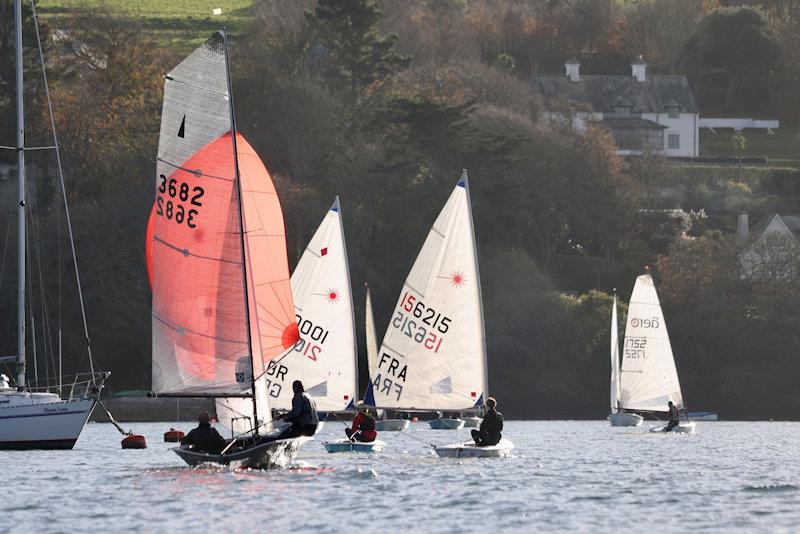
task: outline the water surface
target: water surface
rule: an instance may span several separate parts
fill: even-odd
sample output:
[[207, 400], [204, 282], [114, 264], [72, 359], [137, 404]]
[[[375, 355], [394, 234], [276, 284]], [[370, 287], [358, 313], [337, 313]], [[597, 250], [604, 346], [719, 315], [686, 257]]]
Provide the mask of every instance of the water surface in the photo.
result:
[[601, 531], [692, 530], [795, 530], [800, 527], [800, 456], [797, 445], [800, 423], [752, 423], [700, 422], [696, 436], [649, 434], [641, 428], [611, 428], [601, 421], [507, 421], [505, 435], [517, 443], [513, 457], [501, 460], [443, 460], [432, 455], [429, 444], [445, 444], [467, 438], [469, 431], [432, 431], [424, 423], [413, 424], [407, 433], [381, 433], [388, 446], [382, 455], [326, 454], [320, 442], [343, 435], [343, 424], [329, 421], [316, 441], [304, 446], [294, 469], [267, 472], [214, 468], [187, 468], [162, 439], [171, 425], [188, 431], [192, 424], [140, 423], [123, 425], [147, 436], [148, 450], [120, 450], [120, 436], [110, 424], [89, 423], [73, 451], [0, 451], [0, 466], [6, 488], [0, 503], [3, 530], [12, 532], [141, 531], [220, 528], [235, 532], [250, 528], [262, 531], [375, 532], [381, 531], [458, 532], [528, 531], [532, 529]]

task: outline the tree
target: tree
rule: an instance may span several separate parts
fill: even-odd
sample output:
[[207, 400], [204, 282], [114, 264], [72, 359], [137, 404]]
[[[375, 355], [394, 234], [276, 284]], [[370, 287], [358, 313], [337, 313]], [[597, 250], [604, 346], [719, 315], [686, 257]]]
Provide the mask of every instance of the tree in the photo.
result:
[[728, 81], [724, 99], [725, 106], [731, 107], [736, 97], [742, 100], [742, 93], [745, 89], [764, 85], [764, 81], [779, 58], [780, 52], [776, 38], [770, 31], [762, 11], [756, 8], [744, 7], [714, 9], [702, 18], [687, 46], [687, 51], [696, 63], [723, 71]]
[[393, 34], [381, 35], [376, 28], [381, 14], [372, 0], [319, 0], [314, 12], [306, 12], [306, 19], [312, 32], [330, 56], [324, 60], [327, 65], [326, 76], [331, 86], [335, 88], [341, 88], [347, 91], [350, 102], [354, 103], [362, 90], [369, 85], [407, 66], [411, 60], [395, 51], [397, 36]]

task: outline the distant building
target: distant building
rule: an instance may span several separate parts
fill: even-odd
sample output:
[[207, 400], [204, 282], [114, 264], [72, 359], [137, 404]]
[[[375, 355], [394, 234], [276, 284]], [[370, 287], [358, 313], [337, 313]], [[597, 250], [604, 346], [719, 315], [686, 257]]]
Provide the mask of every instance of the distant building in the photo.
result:
[[699, 149], [698, 125], [699, 111], [687, 77], [680, 75], [646, 75], [646, 62], [640, 58], [631, 64], [631, 76], [615, 75], [580, 75], [580, 62], [573, 59], [565, 62], [566, 76], [546, 75], [534, 76], [533, 87], [543, 96], [546, 118], [563, 120], [565, 116], [565, 105], [572, 106], [575, 112], [568, 112], [575, 127], [579, 129], [584, 127], [587, 121], [594, 121], [606, 127], [615, 139], [620, 155], [636, 155], [651, 151], [671, 157], [697, 157]]
[[800, 269], [800, 216], [788, 215], [770, 214], [764, 217], [750, 230], [748, 214], [740, 214], [738, 221], [737, 235], [743, 246], [743, 250], [739, 256], [740, 269], [743, 278], [770, 278], [778, 280], [792, 280], [798, 276]]

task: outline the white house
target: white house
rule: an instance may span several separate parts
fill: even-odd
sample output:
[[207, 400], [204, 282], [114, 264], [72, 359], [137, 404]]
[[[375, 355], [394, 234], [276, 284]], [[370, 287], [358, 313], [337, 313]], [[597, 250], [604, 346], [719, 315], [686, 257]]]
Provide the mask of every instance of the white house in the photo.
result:
[[639, 59], [631, 63], [631, 76], [615, 75], [580, 75], [580, 62], [573, 59], [565, 62], [566, 72], [565, 76], [545, 75], [534, 76], [533, 86], [542, 95], [547, 118], [564, 118], [564, 103], [575, 107], [576, 112], [570, 114], [576, 128], [581, 128], [588, 121], [594, 121], [608, 128], [618, 145], [618, 153], [625, 155], [636, 155], [651, 151], [671, 157], [697, 157], [699, 149], [698, 125], [699, 113], [697, 105], [686, 76], [647, 75], [645, 62]]

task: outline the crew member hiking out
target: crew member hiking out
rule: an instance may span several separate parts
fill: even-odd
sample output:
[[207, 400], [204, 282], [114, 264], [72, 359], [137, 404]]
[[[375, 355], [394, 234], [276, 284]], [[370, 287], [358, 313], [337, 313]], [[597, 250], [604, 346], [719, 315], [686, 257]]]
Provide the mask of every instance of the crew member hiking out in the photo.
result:
[[181, 441], [181, 445], [191, 446], [192, 450], [201, 451], [210, 454], [220, 454], [226, 444], [225, 439], [210, 424], [211, 418], [209, 412], [204, 410], [198, 414], [199, 425], [188, 433]]
[[363, 402], [358, 402], [356, 406], [357, 414], [353, 420], [351, 428], [345, 428], [345, 432], [347, 436], [351, 441], [368, 442], [374, 442], [377, 437], [375, 418], [369, 412]]
[[288, 413], [284, 415], [280, 418], [292, 424], [284, 430], [275, 438], [276, 440], [293, 438], [301, 436], [313, 436], [317, 429], [319, 423], [319, 419], [314, 401], [305, 393], [304, 387], [301, 381], [295, 380], [292, 385], [294, 393], [292, 401], [292, 410]]
[[671, 430], [679, 425], [679, 419], [678, 408], [674, 405], [672, 401], [668, 401], [669, 415], [669, 419], [668, 423], [664, 429], [664, 432], [670, 432]]
[[496, 410], [497, 401], [490, 396], [485, 402], [486, 411], [479, 429], [472, 429], [472, 436], [477, 446], [490, 446], [498, 444], [502, 437], [501, 433], [503, 428], [503, 417], [501, 413]]

